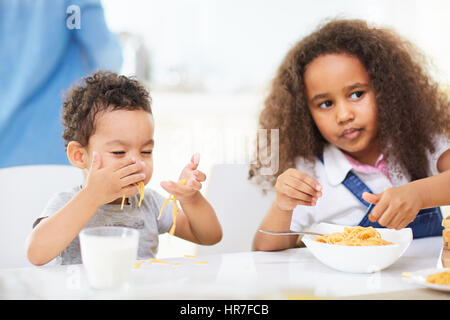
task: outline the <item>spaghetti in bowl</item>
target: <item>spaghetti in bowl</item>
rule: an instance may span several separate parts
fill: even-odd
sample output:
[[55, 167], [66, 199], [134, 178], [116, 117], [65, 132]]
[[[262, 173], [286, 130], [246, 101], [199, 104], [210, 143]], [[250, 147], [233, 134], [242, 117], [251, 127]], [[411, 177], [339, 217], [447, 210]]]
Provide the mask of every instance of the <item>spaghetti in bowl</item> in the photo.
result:
[[[409, 228], [398, 230], [382, 228], [359, 228], [322, 223], [320, 223], [307, 230], [320, 233], [327, 235], [323, 236], [304, 235], [302, 240], [314, 257], [329, 267], [339, 271], [355, 273], [373, 273], [387, 268], [400, 258], [409, 246], [412, 240], [412, 230]], [[357, 237], [345, 237], [346, 233], [349, 236], [352, 230], [355, 234], [357, 230], [361, 239], [356, 241]]]

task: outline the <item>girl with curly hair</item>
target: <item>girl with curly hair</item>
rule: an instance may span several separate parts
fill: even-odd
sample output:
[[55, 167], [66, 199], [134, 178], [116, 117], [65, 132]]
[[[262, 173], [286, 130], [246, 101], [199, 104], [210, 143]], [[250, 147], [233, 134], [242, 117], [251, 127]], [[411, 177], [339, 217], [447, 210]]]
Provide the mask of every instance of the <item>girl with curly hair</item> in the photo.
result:
[[[279, 141], [269, 141], [267, 147], [274, 143], [279, 143], [279, 170], [273, 175], [263, 175], [261, 160], [251, 167], [250, 176], [269, 183], [275, 188], [276, 198], [259, 227], [264, 230], [275, 232], [301, 231], [315, 223], [324, 222], [339, 224], [394, 228], [412, 227], [414, 238], [442, 235], [442, 217], [439, 207], [450, 203], [450, 104], [448, 96], [426, 72], [425, 59], [412, 44], [389, 29], [372, 26], [362, 20], [331, 20], [298, 42], [287, 54], [279, 68], [259, 119], [260, 129], [279, 129]], [[297, 235], [277, 236], [256, 232], [253, 243], [253, 250], [276, 250], [294, 247], [298, 239]]]

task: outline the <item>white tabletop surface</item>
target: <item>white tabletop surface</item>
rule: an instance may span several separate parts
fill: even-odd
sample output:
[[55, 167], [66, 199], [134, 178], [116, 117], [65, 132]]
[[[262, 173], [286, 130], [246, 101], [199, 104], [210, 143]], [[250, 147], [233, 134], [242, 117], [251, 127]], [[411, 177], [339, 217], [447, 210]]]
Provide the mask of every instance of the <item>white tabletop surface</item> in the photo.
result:
[[[402, 299], [408, 299], [408, 292], [412, 293], [421, 290], [430, 290], [408, 281], [402, 276], [402, 272], [411, 272], [437, 266], [442, 246], [441, 236], [414, 240], [401, 258], [388, 268], [380, 272], [369, 274], [355, 274], [336, 271], [324, 265], [313, 257], [306, 247], [273, 252], [244, 252], [193, 257], [185, 256], [178, 258], [163, 259], [164, 263], [146, 262], [138, 269], [133, 270], [133, 277], [130, 285], [125, 288], [113, 290], [94, 290], [89, 288], [83, 265], [33, 267], [10, 269], [0, 269], [0, 299], [226, 299], [285, 299], [308, 298], [343, 299], [361, 296], [366, 297], [372, 295], [381, 298], [395, 292], [403, 292]], [[450, 299], [450, 293], [436, 293], [436, 298]]]

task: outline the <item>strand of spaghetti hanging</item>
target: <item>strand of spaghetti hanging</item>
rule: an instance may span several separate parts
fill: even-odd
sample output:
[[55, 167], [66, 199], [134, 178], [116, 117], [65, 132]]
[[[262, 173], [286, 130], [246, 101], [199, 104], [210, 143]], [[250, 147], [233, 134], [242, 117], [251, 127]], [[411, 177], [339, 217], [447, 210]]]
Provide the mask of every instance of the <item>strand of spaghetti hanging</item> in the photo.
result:
[[172, 226], [169, 231], [169, 234], [174, 235], [176, 227], [176, 221], [178, 213], [177, 196], [182, 197], [187, 194], [198, 191], [194, 186], [199, 184], [198, 176], [199, 172], [198, 172], [197, 168], [199, 164], [200, 156], [197, 152], [191, 158], [190, 162], [186, 165], [181, 174], [177, 183], [170, 181], [161, 182], [161, 186], [170, 193], [169, 197], [165, 201], [161, 207], [157, 220], [160, 220], [163, 210], [168, 204], [172, 200], [172, 214], [173, 222]]
[[[138, 207], [140, 207], [144, 197], [145, 186], [143, 182], [142, 181], [133, 184], [139, 187], [140, 197], [138, 205]], [[126, 197], [124, 195], [122, 198], [121, 206], [121, 210], [123, 210], [124, 205]]]

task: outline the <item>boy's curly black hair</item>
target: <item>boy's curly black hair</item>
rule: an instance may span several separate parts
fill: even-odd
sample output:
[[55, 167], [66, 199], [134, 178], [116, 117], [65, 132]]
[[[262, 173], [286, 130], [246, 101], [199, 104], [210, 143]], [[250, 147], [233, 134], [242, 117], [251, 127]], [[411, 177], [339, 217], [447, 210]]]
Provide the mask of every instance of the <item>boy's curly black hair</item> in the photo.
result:
[[145, 87], [137, 80], [111, 72], [105, 71], [97, 71], [91, 75], [82, 79], [82, 83], [71, 88], [65, 96], [63, 103], [63, 114], [62, 114], [64, 129], [63, 136], [66, 148], [70, 141], [77, 141], [83, 146], [87, 145], [90, 137], [95, 132], [95, 123], [96, 115], [100, 112], [108, 110], [143, 110], [152, 113], [151, 108], [151, 98]]
[[[260, 176], [259, 181], [265, 181], [273, 185], [280, 174], [290, 167], [295, 167], [294, 159], [299, 156], [313, 162], [327, 143], [321, 135], [312, 118], [308, 109], [303, 75], [308, 64], [321, 55], [343, 53], [357, 57], [365, 67], [369, 75], [375, 94], [378, 118], [378, 137], [381, 150], [386, 158], [399, 164], [401, 169], [413, 180], [425, 177], [429, 174], [426, 152], [434, 152], [434, 137], [440, 134], [450, 136], [450, 104], [448, 96], [426, 72], [426, 59], [413, 45], [389, 29], [369, 26], [364, 20], [331, 20], [300, 41], [288, 52], [278, 70], [272, 84], [271, 89], [259, 118], [259, 127], [266, 129], [279, 129], [279, 171], [273, 176]], [[258, 162], [250, 168], [249, 179], [257, 176], [262, 164]]]

